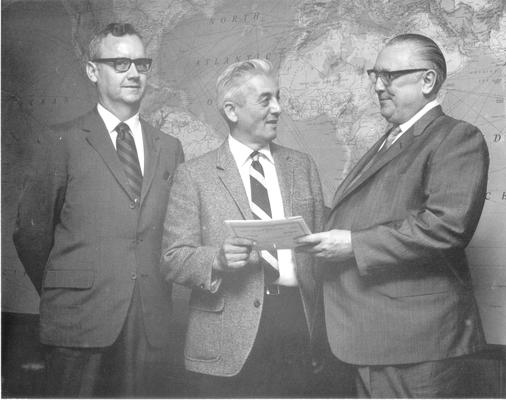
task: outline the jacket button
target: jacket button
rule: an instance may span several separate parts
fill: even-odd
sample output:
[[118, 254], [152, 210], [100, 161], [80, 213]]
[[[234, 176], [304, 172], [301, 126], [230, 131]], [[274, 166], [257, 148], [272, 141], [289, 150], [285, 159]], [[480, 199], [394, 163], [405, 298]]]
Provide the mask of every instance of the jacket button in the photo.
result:
[[260, 300], [256, 299], [255, 300], [253, 304], [255, 308], [259, 308], [261, 304]]
[[133, 280], [137, 279], [137, 275], [134, 271], [132, 274], [131, 272], [131, 279]]
[[129, 207], [132, 209], [135, 209], [139, 204], [139, 200], [140, 199], [136, 198], [130, 203]]

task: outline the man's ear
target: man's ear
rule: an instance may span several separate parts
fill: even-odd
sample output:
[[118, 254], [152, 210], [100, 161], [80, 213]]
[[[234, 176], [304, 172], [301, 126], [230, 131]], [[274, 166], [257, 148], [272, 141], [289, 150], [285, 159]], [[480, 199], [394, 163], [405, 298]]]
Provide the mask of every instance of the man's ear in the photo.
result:
[[236, 111], [236, 104], [230, 101], [226, 101], [223, 106], [223, 110], [229, 121], [233, 122], [237, 122], [238, 118]]
[[88, 77], [93, 83], [97, 83], [98, 78], [97, 77], [97, 73], [98, 73], [96, 64], [90, 61], [88, 61], [86, 65], [86, 72]]
[[436, 83], [436, 73], [434, 70], [430, 69], [429, 70], [425, 72], [423, 77], [422, 92], [424, 95], [428, 95], [432, 94], [433, 91]]

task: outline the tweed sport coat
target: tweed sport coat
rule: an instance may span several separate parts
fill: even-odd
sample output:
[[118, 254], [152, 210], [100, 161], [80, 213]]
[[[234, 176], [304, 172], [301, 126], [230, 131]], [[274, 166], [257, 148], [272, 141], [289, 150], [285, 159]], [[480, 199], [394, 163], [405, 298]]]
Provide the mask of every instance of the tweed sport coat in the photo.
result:
[[377, 152], [384, 138], [380, 139], [360, 161], [337, 190], [326, 229], [350, 229], [355, 260], [339, 265], [327, 264], [324, 286], [325, 313], [329, 343], [334, 354], [345, 362], [362, 365], [415, 363], [458, 356], [476, 351], [484, 342], [482, 328], [471, 286], [470, 274], [464, 249], [475, 231], [485, 199], [489, 160], [487, 147], [481, 132], [470, 124], [447, 117], [439, 106], [427, 113], [355, 180], [361, 170]]
[[[227, 233], [224, 223], [226, 219], [253, 219], [246, 192], [227, 140], [218, 149], [181, 165], [175, 175], [167, 212], [162, 249], [162, 271], [167, 278], [191, 288], [189, 320], [184, 352], [186, 368], [191, 371], [218, 376], [234, 376], [241, 370], [254, 343], [262, 311], [264, 291], [264, 273], [261, 265], [249, 265], [239, 272], [224, 274], [217, 288], [211, 288], [212, 264]], [[319, 177], [315, 164], [308, 155], [271, 143], [271, 151], [274, 159], [280, 185], [286, 217], [301, 215], [312, 231], [320, 231], [323, 214], [323, 203]], [[316, 338], [315, 328], [318, 315], [318, 286], [314, 274], [312, 257], [305, 254], [296, 254], [296, 269], [306, 317], [312, 338]]]
[[125, 173], [103, 121], [95, 108], [84, 116], [56, 128], [42, 137], [33, 172], [25, 183], [19, 206], [14, 239], [19, 256], [28, 274], [41, 294], [40, 313], [40, 333], [42, 342], [49, 345], [80, 347], [101, 347], [111, 345], [117, 337], [125, 320], [136, 280], [139, 286], [147, 337], [152, 346], [167, 346], [170, 329], [171, 301], [171, 287], [160, 277], [159, 264], [163, 219], [169, 194], [171, 178], [176, 166], [183, 161], [182, 148], [178, 140], [152, 127], [141, 119], [145, 152], [145, 167], [140, 201], [135, 203]]

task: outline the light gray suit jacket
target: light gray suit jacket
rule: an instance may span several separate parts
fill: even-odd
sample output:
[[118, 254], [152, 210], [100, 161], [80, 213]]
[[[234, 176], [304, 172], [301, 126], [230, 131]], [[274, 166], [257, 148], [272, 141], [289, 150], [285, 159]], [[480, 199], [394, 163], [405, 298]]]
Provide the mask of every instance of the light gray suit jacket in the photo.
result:
[[328, 337], [333, 353], [344, 361], [355, 364], [400, 364], [442, 359], [470, 353], [483, 345], [483, 334], [471, 285], [469, 270], [464, 249], [474, 233], [485, 199], [489, 158], [486, 144], [480, 131], [475, 126], [445, 116], [439, 106], [426, 114], [356, 179], [361, 170], [377, 152], [384, 138], [378, 141], [360, 161], [338, 189], [326, 229], [351, 229], [355, 260], [344, 265], [329, 265], [324, 286], [325, 311]]
[[[181, 165], [175, 174], [165, 222], [162, 249], [162, 272], [168, 279], [191, 288], [189, 321], [185, 346], [185, 363], [187, 369], [206, 374], [222, 376], [234, 376], [241, 370], [255, 341], [261, 314], [264, 292], [264, 273], [261, 264], [248, 266], [239, 272], [224, 274], [218, 288], [211, 288], [212, 264], [227, 233], [224, 223], [226, 219], [253, 219], [242, 180], [226, 140], [218, 149]], [[274, 159], [282, 194], [285, 216], [302, 215], [312, 232], [320, 230], [323, 212], [323, 202], [319, 176], [315, 164], [307, 154], [271, 144], [271, 151]], [[296, 254], [297, 275], [310, 334], [315, 339], [318, 335], [313, 331], [318, 317], [318, 291], [313, 268], [313, 259], [305, 254]]]

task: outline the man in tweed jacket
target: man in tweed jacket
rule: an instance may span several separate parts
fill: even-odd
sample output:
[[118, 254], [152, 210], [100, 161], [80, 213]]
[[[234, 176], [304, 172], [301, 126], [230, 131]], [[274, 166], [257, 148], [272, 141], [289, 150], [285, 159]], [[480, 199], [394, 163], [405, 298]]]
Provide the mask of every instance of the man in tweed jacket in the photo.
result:
[[308, 155], [271, 143], [276, 137], [280, 111], [279, 90], [269, 62], [262, 60], [250, 60], [230, 65], [218, 79], [217, 88], [220, 110], [230, 128], [230, 135], [218, 149], [182, 165], [175, 174], [166, 217], [162, 248], [162, 271], [168, 279], [191, 288], [190, 311], [185, 347], [185, 362], [191, 378], [192, 394], [217, 397], [243, 395], [260, 396], [303, 395], [308, 389], [307, 383], [311, 373], [310, 340], [317, 340], [319, 333], [318, 286], [315, 279], [312, 256], [296, 254], [291, 250], [278, 250], [279, 278], [270, 281], [264, 272], [268, 269], [263, 255], [256, 251], [251, 240], [229, 236], [224, 220], [253, 219], [249, 175], [253, 151], [259, 151], [259, 161], [263, 167], [273, 219], [301, 215], [312, 231], [319, 231], [323, 212], [322, 192], [316, 166]]

